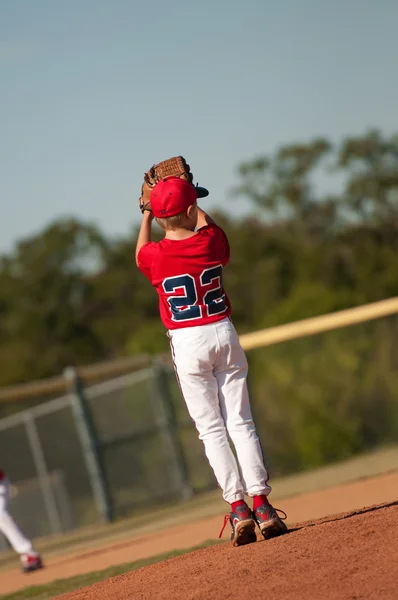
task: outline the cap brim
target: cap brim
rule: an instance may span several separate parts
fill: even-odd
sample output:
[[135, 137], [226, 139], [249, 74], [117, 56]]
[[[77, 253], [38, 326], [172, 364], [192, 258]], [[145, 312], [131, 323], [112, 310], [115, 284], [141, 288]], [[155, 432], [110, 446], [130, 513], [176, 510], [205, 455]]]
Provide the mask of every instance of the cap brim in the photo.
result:
[[198, 198], [202, 198], [207, 196], [209, 195], [209, 191], [206, 188], [196, 185], [195, 188], [197, 195]]

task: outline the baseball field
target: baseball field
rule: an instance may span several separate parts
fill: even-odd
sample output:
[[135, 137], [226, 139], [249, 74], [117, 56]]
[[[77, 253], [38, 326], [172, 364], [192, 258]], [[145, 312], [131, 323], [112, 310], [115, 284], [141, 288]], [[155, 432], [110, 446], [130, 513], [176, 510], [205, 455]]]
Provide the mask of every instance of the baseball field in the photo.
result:
[[279, 600], [306, 598], [316, 600], [398, 599], [398, 449], [391, 448], [309, 473], [283, 479], [274, 483], [273, 502], [288, 513], [289, 533], [282, 537], [237, 548], [231, 546], [226, 535], [221, 543], [216, 541], [226, 507], [217, 491], [186, 504], [132, 518], [114, 525], [90, 530], [60, 539], [43, 541], [41, 545], [46, 565], [44, 570], [23, 577], [13, 556], [2, 559], [0, 575], [2, 597], [7, 600], [29, 598], [43, 600], [58, 597], [68, 600], [106, 600], [182, 598], [189, 599], [260, 598], [271, 595]]

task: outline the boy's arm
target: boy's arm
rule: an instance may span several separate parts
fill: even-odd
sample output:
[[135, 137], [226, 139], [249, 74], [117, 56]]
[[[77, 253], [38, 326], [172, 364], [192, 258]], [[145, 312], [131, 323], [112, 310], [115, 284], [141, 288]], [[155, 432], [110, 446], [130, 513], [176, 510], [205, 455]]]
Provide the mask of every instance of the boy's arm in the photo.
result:
[[[228, 239], [224, 231], [217, 227], [219, 232], [218, 236], [219, 242], [219, 254], [223, 267], [228, 263], [230, 256], [230, 249]], [[217, 225], [213, 219], [199, 207], [197, 207], [197, 211], [198, 215], [196, 229], [200, 230], [199, 229], [208, 225]]]
[[214, 220], [198, 206], [197, 209], [197, 215], [198, 213], [196, 229], [199, 229], [207, 225], [214, 224], [216, 224]]
[[136, 248], [135, 256], [137, 267], [138, 265], [138, 256], [139, 252], [143, 246], [147, 243], [151, 241], [152, 225], [153, 215], [152, 211], [144, 211], [141, 225], [137, 241]]

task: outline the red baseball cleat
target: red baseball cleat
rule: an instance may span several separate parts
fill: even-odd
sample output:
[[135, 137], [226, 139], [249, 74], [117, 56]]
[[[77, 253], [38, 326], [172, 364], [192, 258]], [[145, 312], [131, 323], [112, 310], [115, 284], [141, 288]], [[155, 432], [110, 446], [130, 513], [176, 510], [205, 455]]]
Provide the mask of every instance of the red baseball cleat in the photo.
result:
[[21, 558], [22, 570], [25, 573], [32, 572], [43, 568], [43, 564], [40, 555], [36, 553], [25, 553], [27, 554], [22, 554], [20, 558]]
[[[265, 539], [269, 539], [286, 533], [288, 529], [282, 519], [287, 519], [287, 514], [278, 509], [275, 509], [268, 501], [252, 511], [253, 517]], [[283, 518], [279, 517], [277, 511], [283, 513]]]
[[252, 513], [248, 506], [244, 504], [237, 507], [235, 511], [231, 512], [224, 517], [224, 523], [219, 535], [220, 539], [229, 520], [232, 529], [231, 536], [231, 541], [234, 546], [239, 546], [251, 543], [256, 542], [255, 523]]

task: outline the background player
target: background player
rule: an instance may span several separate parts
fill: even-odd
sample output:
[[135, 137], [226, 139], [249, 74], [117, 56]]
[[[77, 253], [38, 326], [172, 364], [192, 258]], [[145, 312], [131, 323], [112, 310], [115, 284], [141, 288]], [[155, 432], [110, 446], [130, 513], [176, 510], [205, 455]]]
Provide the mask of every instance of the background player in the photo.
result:
[[43, 567], [42, 561], [40, 555], [34, 551], [31, 540], [27, 539], [17, 525], [8, 511], [9, 487], [9, 482], [3, 470], [0, 469], [0, 530], [5, 536], [14, 550], [20, 555], [23, 572], [29, 572], [37, 570]]
[[[231, 512], [226, 517], [222, 531], [229, 519], [232, 529], [231, 541], [237, 546], [256, 541], [255, 521], [266, 539], [283, 533], [288, 529], [269, 502], [267, 496], [271, 491], [259, 441], [252, 418], [246, 381], [247, 361], [234, 327], [230, 319], [231, 306], [222, 284], [222, 270], [229, 260], [229, 244], [225, 234], [206, 213], [197, 206], [198, 190], [189, 181], [176, 177], [167, 177], [155, 185], [143, 210], [143, 217], [136, 248], [136, 261], [139, 268], [149, 279], [159, 295], [160, 316], [169, 334], [177, 377], [189, 412], [204, 444], [206, 455], [222, 490], [224, 499], [231, 505]], [[151, 229], [153, 217], [165, 232], [165, 238], [159, 243], [151, 242]], [[244, 499], [245, 494], [253, 498], [253, 511], [249, 508]], [[235, 447], [237, 456], [237, 461], [228, 442], [227, 431]]]

